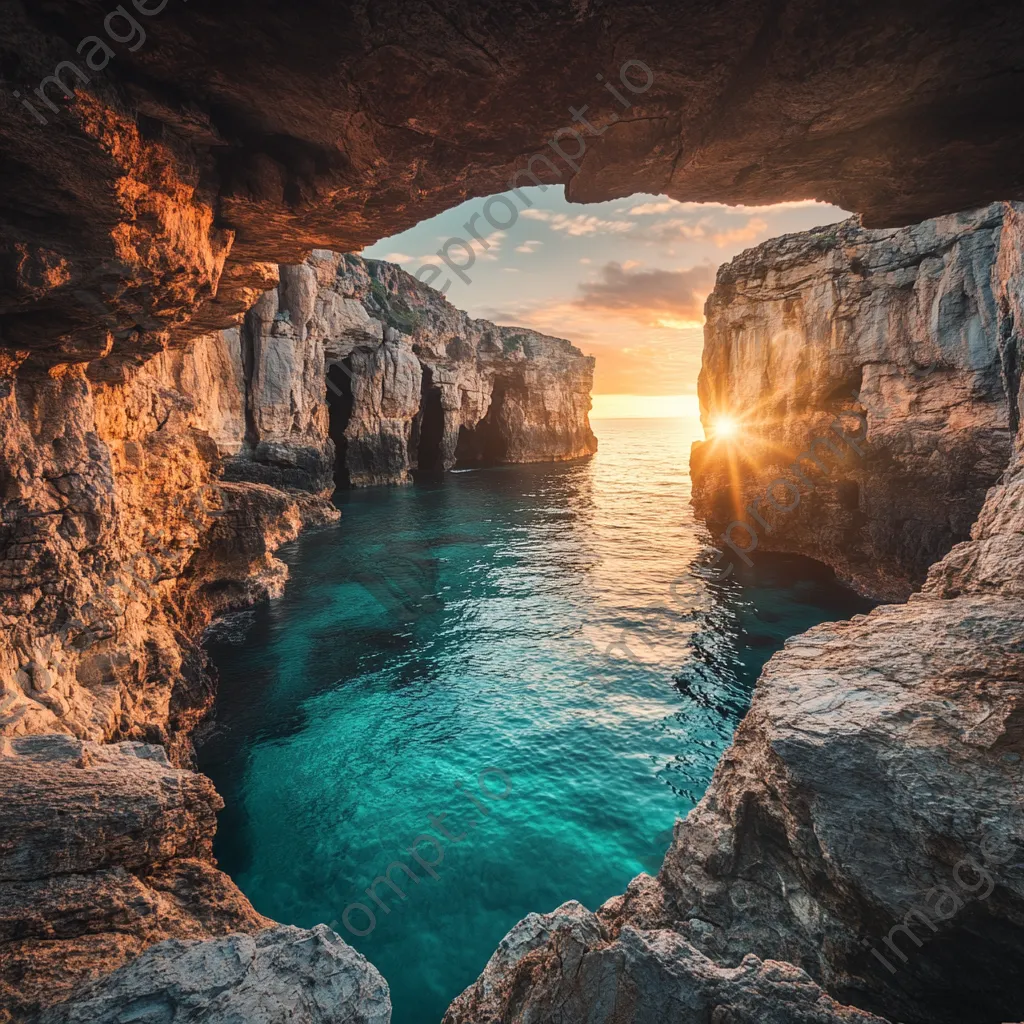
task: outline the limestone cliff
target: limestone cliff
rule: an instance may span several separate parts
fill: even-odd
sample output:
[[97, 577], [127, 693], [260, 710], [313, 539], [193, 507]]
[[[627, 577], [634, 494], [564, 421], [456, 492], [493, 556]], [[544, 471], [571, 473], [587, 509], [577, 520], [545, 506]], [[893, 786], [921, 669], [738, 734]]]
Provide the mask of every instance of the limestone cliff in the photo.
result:
[[[1001, 349], [993, 277], [1005, 210], [1000, 204], [898, 230], [864, 231], [856, 221], [772, 240], [723, 265], [707, 303], [704, 353], [699, 385], [702, 419], [710, 440], [693, 448], [693, 504], [718, 539], [726, 530], [734, 545], [723, 562], [742, 567], [752, 549], [798, 552], [824, 561], [863, 592], [885, 599], [902, 600], [924, 580], [928, 567], [968, 536], [987, 492], [1008, 464], [1016, 418], [1008, 394], [1015, 393], [1017, 366]], [[715, 439], [715, 425], [724, 414], [740, 423], [735, 437]]]
[[[698, 950], [717, 964], [757, 977], [757, 961], [789, 961], [840, 1000], [909, 1024], [944, 1024], [1020, 1020], [1024, 1004], [1019, 980], [1024, 970], [1024, 882], [1019, 861], [1024, 842], [1022, 695], [1024, 668], [1024, 431], [1019, 427], [1024, 395], [1019, 377], [1009, 375], [1014, 443], [1010, 466], [990, 492], [971, 535], [931, 569], [924, 587], [905, 604], [886, 606], [847, 622], [823, 624], [792, 640], [766, 665], [748, 712], [701, 802], [677, 828], [658, 878], [642, 875], [592, 919], [568, 912], [529, 918], [510, 933], [479, 980], [450, 1007], [448, 1024], [539, 1018], [570, 1001], [582, 1020], [612, 1022], [618, 1006], [640, 1006], [647, 1014], [681, 991], [741, 1021], [725, 979], [701, 966]], [[1000, 364], [1015, 367], [1024, 341], [1024, 210], [1012, 205], [1003, 211], [992, 280]], [[782, 1020], [818, 1020], [826, 1008], [801, 976], [793, 979], [808, 1001], [800, 1012], [786, 1006]], [[776, 1005], [762, 995], [759, 1009], [769, 1021]], [[680, 951], [665, 970], [665, 950], [672, 944]]]
[[[281, 268], [280, 286], [265, 293], [247, 314], [240, 335], [248, 383], [246, 432], [226, 475], [315, 488], [328, 487], [335, 469], [338, 482], [357, 486], [409, 482], [413, 470], [440, 472], [459, 464], [555, 461], [593, 454], [597, 444], [588, 422], [594, 362], [566, 341], [521, 328], [502, 327], [466, 316], [433, 290], [392, 264], [318, 250], [301, 265]], [[324, 392], [325, 364], [331, 386]]]

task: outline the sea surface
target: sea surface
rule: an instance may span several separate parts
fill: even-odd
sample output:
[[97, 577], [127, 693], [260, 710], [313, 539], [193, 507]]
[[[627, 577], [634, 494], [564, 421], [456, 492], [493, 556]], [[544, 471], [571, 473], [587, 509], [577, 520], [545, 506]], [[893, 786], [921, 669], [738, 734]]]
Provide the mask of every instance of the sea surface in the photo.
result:
[[744, 575], [718, 582], [707, 569], [711, 540], [690, 510], [689, 448], [702, 433], [696, 419], [595, 421], [600, 452], [583, 462], [455, 472], [441, 481], [339, 493], [342, 522], [306, 535], [280, 552], [292, 572], [285, 597], [219, 623], [206, 644], [221, 679], [215, 721], [199, 761], [224, 798], [215, 855], [259, 911], [281, 922], [307, 927], [327, 921], [379, 968], [391, 987], [395, 1024], [437, 1024], [452, 998], [477, 977], [504, 934], [525, 915], [575, 898], [592, 909], [622, 891], [634, 874], [658, 871], [675, 822], [698, 802], [751, 697], [760, 668], [787, 638], [822, 621], [849, 617], [870, 608], [817, 563], [790, 557], [766, 557]]

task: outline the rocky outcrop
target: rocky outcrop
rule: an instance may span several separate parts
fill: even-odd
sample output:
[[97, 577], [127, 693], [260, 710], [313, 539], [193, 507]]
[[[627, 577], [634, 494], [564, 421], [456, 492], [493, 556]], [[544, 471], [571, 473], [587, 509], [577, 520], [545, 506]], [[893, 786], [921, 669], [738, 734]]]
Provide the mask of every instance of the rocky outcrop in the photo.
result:
[[309, 262], [325, 285], [319, 290], [312, 332], [322, 331], [328, 361], [342, 366], [332, 372], [337, 387], [332, 390], [339, 454], [339, 472], [354, 484], [407, 482], [413, 469], [440, 472], [461, 465], [571, 460], [592, 454], [598, 446], [588, 421], [594, 362], [567, 341], [522, 328], [503, 327], [465, 315], [436, 292], [392, 264], [316, 252]]
[[26, 1021], [40, 1006], [62, 1001], [83, 980], [106, 974], [154, 943], [170, 937], [197, 939], [239, 931], [257, 931], [273, 924], [256, 913], [232, 881], [214, 868], [211, 847], [217, 812], [223, 805], [208, 778], [170, 766], [163, 747], [129, 742], [104, 745], [53, 735], [0, 741], [0, 776], [3, 780], [3, 799], [0, 803], [0, 1021]]
[[[723, 265], [708, 303], [700, 391], [702, 418], [710, 439], [693, 448], [693, 503], [738, 569], [755, 549], [797, 552], [826, 562], [864, 594], [899, 601], [922, 583], [929, 567], [968, 535], [991, 485], [1008, 465], [1017, 421], [1012, 400], [1019, 370], [1001, 347], [993, 277], [1007, 206], [998, 205], [893, 231], [864, 231], [856, 221], [770, 241]], [[714, 436], [722, 415], [738, 421], [735, 437]]]
[[499, 1024], [511, 1020], [531, 1024], [618, 1024], [661, 1024], [675, 1020], [727, 1021], [731, 1024], [886, 1024], [879, 1018], [836, 1003], [803, 972], [786, 963], [764, 962], [750, 955], [734, 968], [721, 967], [672, 932], [639, 930], [627, 925], [613, 936], [597, 916], [577, 903], [567, 903], [551, 914], [529, 916], [505, 937], [479, 980], [450, 1006], [442, 1024]]
[[[749, 956], [794, 963], [838, 999], [910, 1024], [955, 1024], [1021, 1020], [1024, 1002], [1018, 980], [1024, 970], [1024, 878], [1019, 861], [1024, 844], [1024, 799], [1020, 784], [1024, 739], [1020, 724], [1024, 673], [1024, 433], [1017, 427], [1012, 463], [999, 484], [991, 489], [970, 540], [959, 544], [931, 570], [923, 589], [904, 605], [884, 606], [848, 622], [821, 625], [792, 640], [767, 664], [747, 714], [699, 806], [678, 826], [658, 878], [640, 876], [598, 912], [604, 935], [667, 931], [721, 965], [736, 968]], [[573, 971], [557, 959], [558, 937], [541, 934], [521, 973], [498, 966], [452, 1006], [452, 1012], [484, 1008], [457, 1021], [491, 1021], [490, 994], [500, 1007], [525, 1005], [531, 992], [576, 992], [586, 1013], [603, 1013], [605, 988], [579, 992]], [[1017, 365], [1024, 311], [1024, 214], [1015, 206], [1005, 211], [994, 280], [1001, 362]], [[1011, 422], [1018, 425], [1024, 394], [1015, 380]]]
[[444, 472], [459, 463], [514, 463], [573, 459], [594, 453], [597, 444], [588, 422], [594, 362], [566, 341], [521, 328], [502, 327], [468, 317], [433, 290], [392, 264], [317, 250], [301, 265], [280, 267], [280, 285], [264, 293], [246, 315], [241, 327], [200, 340], [205, 349], [216, 349], [239, 387], [241, 415], [228, 418], [217, 437], [226, 460], [224, 477], [327, 493], [335, 483], [357, 486], [411, 482], [411, 471]]
[[200, 1020], [207, 1024], [322, 1024], [388, 1024], [392, 1011], [387, 987], [377, 970], [325, 926], [321, 924], [308, 931], [292, 927], [275, 927], [253, 936], [235, 935], [202, 943], [171, 940], [148, 951], [129, 965], [81, 989], [71, 1001], [53, 1007], [41, 1016], [39, 1024], [121, 1024], [127, 1006], [132, 1008], [133, 1020], [150, 1024], [189, 1024]]
[[0, 389], [0, 475], [5, 483], [0, 538], [0, 736], [60, 731], [93, 740], [137, 739], [166, 744], [173, 754], [213, 695], [195, 639], [213, 615], [280, 592], [286, 572], [272, 550], [296, 536], [303, 524], [335, 519], [338, 513], [319, 496], [247, 482], [218, 482], [222, 452], [231, 450], [241, 414], [237, 364], [219, 339], [201, 339], [183, 351], [167, 351], [137, 366], [125, 362], [113, 377], [80, 365], [45, 374], [22, 367], [5, 378]]

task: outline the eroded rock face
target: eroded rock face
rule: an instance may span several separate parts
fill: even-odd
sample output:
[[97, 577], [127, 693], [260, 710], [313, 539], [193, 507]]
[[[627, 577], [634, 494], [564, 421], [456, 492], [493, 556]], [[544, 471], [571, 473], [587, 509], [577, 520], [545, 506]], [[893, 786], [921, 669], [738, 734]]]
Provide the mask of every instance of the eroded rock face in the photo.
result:
[[1010, 395], [1016, 394], [1016, 365], [1001, 347], [993, 280], [1007, 206], [997, 205], [899, 230], [867, 231], [855, 222], [771, 240], [722, 267], [708, 304], [700, 392], [703, 422], [712, 435], [719, 417], [727, 414], [741, 423], [737, 437], [696, 444], [692, 460], [694, 506], [726, 549], [722, 565], [742, 566], [753, 549], [804, 553], [828, 564], [865, 594], [891, 600], [905, 599], [935, 561], [968, 536], [989, 488], [1008, 465], [1017, 420]]
[[594, 362], [568, 342], [525, 329], [504, 327], [471, 318], [395, 265], [317, 249], [302, 265], [280, 267], [280, 285], [264, 294], [248, 313], [240, 331], [226, 331], [201, 341], [232, 355], [239, 344], [245, 423], [226, 449], [226, 477], [328, 493], [334, 482], [362, 486], [410, 482], [413, 469], [440, 473], [462, 462], [514, 463], [571, 459], [593, 454], [597, 443], [588, 421]]
[[297, 535], [303, 524], [335, 519], [338, 513], [321, 497], [250, 482], [219, 483], [221, 457], [239, 449], [244, 435], [243, 372], [236, 341], [228, 331], [158, 355], [139, 366], [124, 363], [114, 377], [97, 376], [81, 364], [43, 373], [26, 366], [11, 371], [0, 387], [0, 468], [4, 489], [0, 537], [0, 736], [62, 731], [93, 740], [132, 738], [165, 743], [175, 756], [187, 756], [187, 733], [213, 696], [195, 638], [213, 615], [281, 591], [286, 571], [272, 551]]
[[41, 1016], [39, 1024], [120, 1024], [128, 1007], [139, 1024], [190, 1024], [201, 1019], [205, 1024], [332, 1024], [388, 1024], [392, 1012], [388, 990], [378, 971], [323, 924], [309, 930], [280, 926], [249, 935], [233, 935], [204, 942], [170, 940], [148, 951], [130, 964], [75, 993], [71, 1000], [53, 1007]]
[[273, 923], [257, 914], [231, 880], [213, 867], [211, 844], [221, 800], [206, 777], [170, 766], [163, 747], [137, 743], [102, 745], [57, 735], [0, 740], [0, 777], [3, 781], [3, 799], [0, 803], [0, 1021], [27, 1021], [39, 1007], [63, 1000], [80, 982], [106, 974], [156, 942], [170, 937], [200, 939], [237, 931], [257, 931]]
[[597, 916], [577, 903], [567, 903], [551, 914], [529, 916], [507, 935], [479, 980], [451, 1004], [442, 1024], [501, 1024], [512, 1019], [523, 1024], [618, 1024], [662, 1024], [669, 1021], [720, 1021], [732, 1024], [886, 1024], [877, 1017], [836, 1003], [803, 972], [786, 963], [764, 962], [750, 955], [732, 969], [712, 962], [671, 930], [647, 931], [625, 925], [614, 937]]

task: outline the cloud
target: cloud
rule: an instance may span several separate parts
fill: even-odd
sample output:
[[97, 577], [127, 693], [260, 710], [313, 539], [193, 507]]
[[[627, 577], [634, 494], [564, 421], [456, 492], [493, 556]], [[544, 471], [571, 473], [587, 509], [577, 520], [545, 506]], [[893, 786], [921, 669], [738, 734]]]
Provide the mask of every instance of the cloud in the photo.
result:
[[[825, 202], [811, 199], [788, 201], [764, 205], [755, 205], [714, 203], [682, 202], [665, 197], [655, 201], [643, 203], [629, 209], [628, 214], [636, 216], [643, 216], [674, 212], [722, 213], [744, 215], [772, 213], [787, 210], [811, 208], [820, 208], [825, 212], [839, 209]], [[628, 212], [623, 209], [615, 212]]]
[[705, 217], [698, 221], [682, 218], [673, 218], [643, 226], [638, 232], [638, 237], [650, 238], [660, 242], [700, 241], [709, 242], [720, 248], [737, 242], [752, 241], [768, 233], [769, 229], [768, 222], [760, 217], [751, 217], [742, 228], [716, 229], [710, 217]]
[[415, 261], [415, 257], [401, 252], [393, 252], [388, 254], [384, 257], [384, 261], [399, 264]]
[[587, 265], [591, 263], [592, 261], [590, 258], [584, 257], [579, 259], [579, 264]]
[[768, 223], [760, 217], [755, 217], [750, 219], [744, 227], [718, 232], [712, 235], [712, 241], [720, 248], [735, 242], [752, 241], [768, 232]]
[[659, 326], [675, 330], [692, 328], [703, 323], [703, 303], [714, 285], [715, 269], [707, 265], [699, 265], [686, 270], [672, 271], [658, 269], [631, 271], [614, 260], [601, 267], [599, 280], [579, 284], [580, 296], [572, 304], [582, 309], [603, 311], [635, 320], [650, 326]]
[[575, 237], [598, 234], [622, 234], [630, 231], [636, 226], [634, 222], [625, 220], [610, 220], [591, 215], [580, 214], [573, 216], [563, 213], [555, 213], [549, 210], [527, 209], [520, 215], [528, 219], [546, 222], [552, 231], [563, 232]]
[[[467, 243], [477, 258], [488, 261], [497, 261], [502, 247], [502, 242], [508, 232], [501, 230], [497, 230], [480, 239], [472, 238]], [[389, 254], [386, 259], [392, 262], [415, 262], [421, 266], [428, 265], [441, 266], [443, 262], [436, 252], [413, 257], [402, 254]], [[462, 261], [466, 258], [464, 250], [457, 246], [450, 250], [455, 260]], [[446, 243], [450, 238], [443, 238]], [[398, 255], [403, 258], [397, 260]]]
[[538, 240], [527, 240], [515, 248], [515, 252], [525, 253], [529, 254], [534, 252], [543, 245], [543, 242]]

